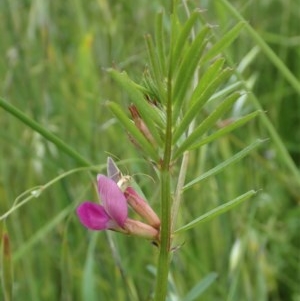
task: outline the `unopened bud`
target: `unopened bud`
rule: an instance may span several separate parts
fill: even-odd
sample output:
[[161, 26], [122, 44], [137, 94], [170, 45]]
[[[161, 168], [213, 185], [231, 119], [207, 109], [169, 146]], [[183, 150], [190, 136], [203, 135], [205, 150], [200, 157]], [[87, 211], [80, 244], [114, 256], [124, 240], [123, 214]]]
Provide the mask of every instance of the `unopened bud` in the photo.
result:
[[151, 133], [141, 117], [137, 109], [134, 105], [128, 106], [133, 120], [136, 126], [144, 136], [151, 144], [155, 145], [155, 141]]
[[139, 214], [142, 217], [153, 227], [157, 229], [159, 229], [160, 225], [160, 220], [156, 213], [154, 211], [146, 201], [131, 187], [127, 187], [127, 188], [124, 193], [124, 194], [127, 199], [128, 204], [133, 208], [135, 212]]
[[127, 232], [127, 234], [133, 235], [141, 237], [155, 241], [158, 240], [159, 232], [158, 230], [149, 225], [139, 221], [131, 219], [127, 219], [123, 227]]

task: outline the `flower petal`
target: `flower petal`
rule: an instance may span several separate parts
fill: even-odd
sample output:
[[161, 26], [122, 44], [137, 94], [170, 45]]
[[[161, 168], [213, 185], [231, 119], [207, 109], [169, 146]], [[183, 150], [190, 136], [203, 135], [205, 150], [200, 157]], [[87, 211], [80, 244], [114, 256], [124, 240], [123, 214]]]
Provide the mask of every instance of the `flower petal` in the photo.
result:
[[98, 187], [98, 191], [104, 207], [107, 213], [119, 226], [123, 227], [125, 221], [128, 215], [127, 201], [123, 193], [115, 182], [111, 179], [103, 175], [97, 175]]
[[121, 177], [121, 173], [117, 166], [111, 157], [108, 157], [107, 160], [107, 173], [108, 177], [112, 179], [113, 181], [117, 183]]
[[83, 225], [89, 229], [94, 230], [101, 230], [108, 229], [109, 227], [109, 223], [111, 219], [107, 213], [106, 212], [103, 206], [100, 205], [92, 202], [87, 201], [78, 206], [76, 210], [78, 216], [80, 221]]

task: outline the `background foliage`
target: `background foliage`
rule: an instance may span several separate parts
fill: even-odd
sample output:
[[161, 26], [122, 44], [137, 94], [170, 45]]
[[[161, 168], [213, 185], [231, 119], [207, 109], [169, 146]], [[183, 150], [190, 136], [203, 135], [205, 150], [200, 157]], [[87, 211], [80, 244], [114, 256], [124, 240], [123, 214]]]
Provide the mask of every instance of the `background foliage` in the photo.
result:
[[[146, 49], [143, 37], [145, 33], [153, 33], [155, 15], [164, 5], [162, 1], [38, 1], [0, 0], [0, 30], [1, 34], [0, 81], [1, 96], [54, 133], [94, 164], [105, 164], [108, 152], [125, 161], [123, 171], [132, 174], [155, 209], [159, 193], [155, 181], [145, 175], [155, 176], [151, 167], [145, 162], [131, 159], [141, 156], [130, 143], [127, 136], [104, 104], [107, 99], [115, 100], [125, 108], [128, 104], [127, 96], [111, 79], [104, 69], [112, 66], [128, 72], [137, 82], [146, 67]], [[292, 172], [286, 159], [278, 149], [278, 142], [271, 139], [262, 148], [220, 174], [185, 192], [180, 218], [185, 222], [251, 189], [262, 189], [257, 196], [234, 210], [178, 237], [179, 249], [174, 252], [171, 270], [170, 287], [175, 300], [193, 300], [188, 293], [197, 284], [216, 273], [217, 278], [198, 300], [300, 300], [299, 284], [299, 223], [299, 176]], [[5, 219], [12, 250], [15, 300], [23, 300], [25, 295], [31, 300], [148, 300], [153, 288], [152, 266], [156, 264], [157, 250], [147, 242], [136, 238], [127, 238], [114, 233], [88, 233], [78, 222], [73, 210], [80, 201], [97, 198], [89, 172], [79, 171], [61, 179]], [[32, 187], [45, 184], [59, 175], [81, 166], [1, 108], [0, 113], [1, 158], [0, 163], [0, 216], [9, 210], [17, 197]], [[228, 59], [237, 69], [259, 101], [292, 159], [295, 168], [300, 166], [299, 144], [299, 94], [286, 80], [283, 74], [259, 48], [247, 31], [243, 31], [226, 53]], [[300, 76], [300, 41], [298, 21], [300, 13], [298, 1], [230, 1], [298, 79]], [[271, 137], [269, 130], [260, 117], [240, 129], [192, 154], [187, 177], [189, 181], [228, 158], [255, 139]], [[216, 33], [222, 35], [238, 21], [219, 1], [192, 1], [190, 6], [206, 9], [202, 17], [210, 24], [218, 25]]]

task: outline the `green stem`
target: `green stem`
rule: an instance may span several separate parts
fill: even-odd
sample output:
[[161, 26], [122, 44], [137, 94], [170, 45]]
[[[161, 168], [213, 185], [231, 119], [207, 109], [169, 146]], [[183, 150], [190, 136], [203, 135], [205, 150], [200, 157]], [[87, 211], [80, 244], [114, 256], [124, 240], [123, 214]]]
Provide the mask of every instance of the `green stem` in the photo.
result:
[[160, 252], [159, 255], [157, 271], [156, 280], [155, 301], [165, 301], [166, 299], [168, 288], [168, 279], [170, 256], [170, 203], [170, 176], [168, 171], [161, 171], [161, 194], [163, 202], [162, 207], [161, 213], [162, 215], [161, 236]]
[[172, 71], [170, 67], [168, 78], [166, 114], [167, 117], [165, 143], [164, 154], [161, 164], [160, 181], [161, 179], [161, 235], [160, 250], [157, 269], [156, 283], [155, 296], [154, 301], [165, 301], [167, 296], [168, 288], [168, 278], [170, 258], [171, 232], [171, 196], [170, 181], [171, 183], [170, 174], [170, 166], [172, 147]]
[[80, 164], [84, 166], [90, 166], [91, 164], [90, 162], [83, 157], [72, 148], [68, 145], [62, 140], [35, 121], [26, 115], [14, 106], [9, 103], [3, 99], [1, 97], [0, 100], [0, 107], [1, 107], [8, 112], [14, 116], [28, 126], [37, 132], [41, 135], [46, 139], [51, 142], [57, 146], [57, 148], [61, 150], [74, 159]]

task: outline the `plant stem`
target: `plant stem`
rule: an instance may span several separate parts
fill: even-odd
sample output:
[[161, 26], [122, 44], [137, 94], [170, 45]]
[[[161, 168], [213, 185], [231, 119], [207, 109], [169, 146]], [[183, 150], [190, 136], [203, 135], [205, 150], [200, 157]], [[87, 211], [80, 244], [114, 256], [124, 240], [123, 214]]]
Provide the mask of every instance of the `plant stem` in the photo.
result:
[[168, 285], [168, 278], [170, 255], [170, 202], [170, 176], [168, 171], [161, 171], [161, 195], [164, 201], [162, 207], [161, 214], [162, 214], [161, 237], [160, 251], [159, 255], [157, 271], [156, 280], [155, 301], [164, 301], [166, 300]]
[[168, 76], [167, 93], [167, 97], [166, 114], [167, 118], [166, 127], [164, 154], [161, 164], [160, 181], [161, 179], [161, 237], [160, 250], [157, 269], [156, 283], [155, 296], [154, 301], [165, 301], [168, 290], [168, 277], [170, 258], [171, 232], [171, 196], [170, 181], [171, 183], [170, 174], [170, 166], [172, 147], [172, 71], [170, 67]]

